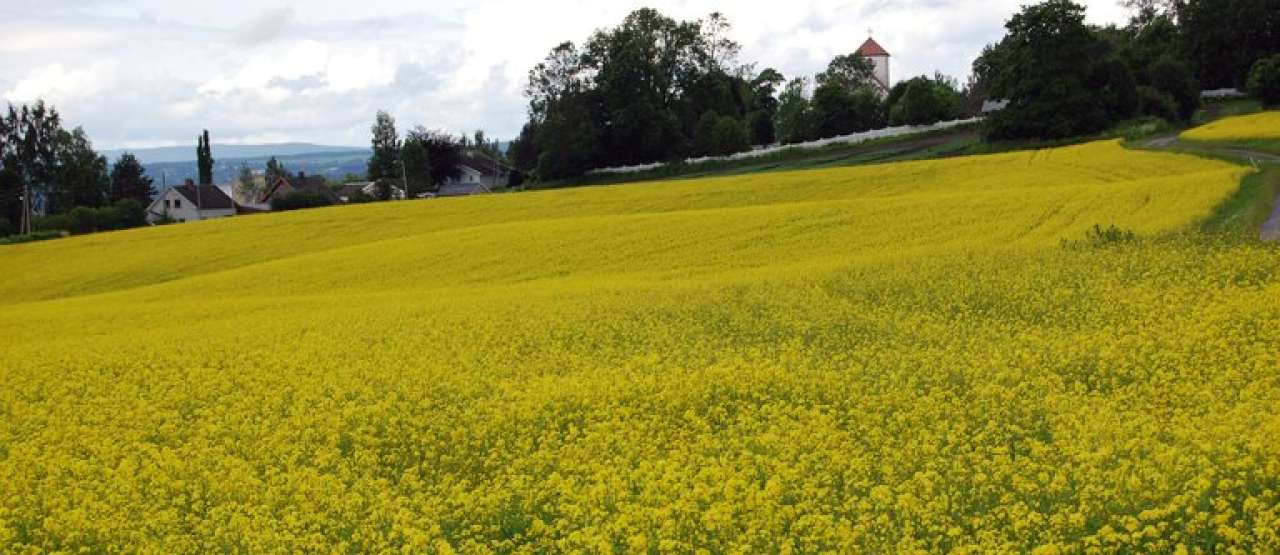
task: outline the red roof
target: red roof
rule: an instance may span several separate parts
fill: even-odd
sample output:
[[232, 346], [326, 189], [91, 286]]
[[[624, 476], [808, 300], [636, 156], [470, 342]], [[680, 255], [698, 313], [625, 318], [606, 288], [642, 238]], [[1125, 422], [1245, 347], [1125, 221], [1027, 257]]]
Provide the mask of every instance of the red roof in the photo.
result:
[[880, 56], [887, 57], [891, 55], [879, 44], [873, 38], [868, 38], [858, 50], [857, 53], [865, 57]]

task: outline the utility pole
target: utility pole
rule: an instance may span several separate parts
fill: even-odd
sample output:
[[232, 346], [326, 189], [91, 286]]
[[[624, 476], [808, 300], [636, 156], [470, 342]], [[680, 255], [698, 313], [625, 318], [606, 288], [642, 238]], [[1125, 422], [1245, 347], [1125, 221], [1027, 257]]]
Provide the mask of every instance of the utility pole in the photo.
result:
[[402, 180], [403, 184], [404, 200], [409, 200], [409, 187], [407, 181], [407, 172], [406, 165], [404, 159], [404, 149], [402, 146], [401, 151], [401, 160], [400, 160], [402, 172]]
[[22, 198], [22, 214], [20, 226], [20, 232], [25, 235], [31, 233], [31, 218], [30, 187], [28, 182], [24, 179]]

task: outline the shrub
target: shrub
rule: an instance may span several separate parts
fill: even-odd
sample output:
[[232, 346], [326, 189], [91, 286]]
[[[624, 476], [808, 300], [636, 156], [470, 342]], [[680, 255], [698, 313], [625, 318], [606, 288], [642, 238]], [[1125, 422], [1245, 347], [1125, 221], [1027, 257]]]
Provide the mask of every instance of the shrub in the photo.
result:
[[0, 245], [11, 244], [18, 244], [55, 239], [64, 237], [68, 232], [57, 230], [51, 231], [36, 231], [32, 233], [23, 235], [12, 235], [5, 237], [0, 237]]
[[1259, 59], [1253, 66], [1250, 72], [1247, 87], [1249, 94], [1253, 96], [1268, 106], [1280, 106], [1280, 54], [1270, 56]]
[[141, 203], [134, 199], [122, 199], [114, 204], [111, 208], [115, 211], [116, 218], [115, 222], [117, 226], [112, 229], [126, 229], [145, 226], [147, 224], [146, 217], [146, 209]]
[[1132, 231], [1119, 228], [1114, 225], [1104, 228], [1097, 224], [1093, 228], [1086, 232], [1086, 241], [1093, 246], [1102, 246], [1127, 243], [1132, 242], [1136, 240], [1136, 234]]
[[6, 217], [0, 216], [0, 237], [11, 235], [16, 231], [10, 221]]
[[93, 208], [82, 206], [77, 206], [67, 213], [69, 221], [69, 226], [68, 231], [74, 234], [79, 234], [90, 233], [98, 230], [99, 220], [99, 212]]
[[34, 231], [70, 231], [72, 227], [72, 223], [67, 214], [59, 214], [57, 215], [51, 215], [33, 218], [31, 223]]
[[1149, 86], [1141, 86], [1137, 88], [1138, 111], [1140, 115], [1152, 116], [1164, 119], [1168, 121], [1176, 121], [1180, 119], [1176, 101], [1168, 94]]
[[522, 172], [514, 169], [510, 174], [508, 181], [508, 187], [518, 187], [524, 184], [527, 180], [526, 175]]
[[356, 191], [356, 192], [348, 196], [347, 203], [350, 204], [361, 204], [375, 202], [377, 199], [363, 191]]
[[271, 201], [271, 206], [273, 211], [285, 211], [321, 207], [332, 205], [332, 203], [328, 198], [321, 194], [307, 191], [301, 191], [279, 196], [273, 197]]

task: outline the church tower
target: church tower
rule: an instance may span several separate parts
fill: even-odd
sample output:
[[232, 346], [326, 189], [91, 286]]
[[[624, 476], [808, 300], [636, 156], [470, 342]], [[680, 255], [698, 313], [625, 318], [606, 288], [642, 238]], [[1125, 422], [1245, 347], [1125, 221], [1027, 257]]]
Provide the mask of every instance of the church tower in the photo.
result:
[[858, 54], [871, 60], [874, 64], [875, 68], [873, 77], [877, 87], [882, 97], [887, 96], [891, 86], [890, 75], [890, 54], [879, 44], [874, 39], [869, 37], [856, 52]]

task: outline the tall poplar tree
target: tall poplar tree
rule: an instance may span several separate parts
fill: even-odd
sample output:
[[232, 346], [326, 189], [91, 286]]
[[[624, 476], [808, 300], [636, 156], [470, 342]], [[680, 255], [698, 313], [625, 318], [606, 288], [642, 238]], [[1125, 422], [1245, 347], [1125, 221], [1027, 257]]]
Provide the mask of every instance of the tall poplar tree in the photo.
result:
[[211, 153], [209, 138], [209, 133], [206, 128], [198, 139], [197, 156], [197, 160], [199, 176], [199, 184], [204, 185], [213, 185], [213, 172], [214, 160]]

